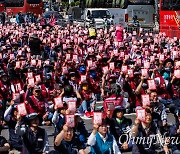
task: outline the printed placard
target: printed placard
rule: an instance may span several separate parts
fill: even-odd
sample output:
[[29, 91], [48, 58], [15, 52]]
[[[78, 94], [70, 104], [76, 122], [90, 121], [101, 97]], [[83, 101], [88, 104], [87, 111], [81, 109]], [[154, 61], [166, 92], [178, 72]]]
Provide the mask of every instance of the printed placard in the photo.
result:
[[87, 60], [87, 63], [88, 67], [92, 67], [93, 63], [92, 60]]
[[151, 90], [156, 90], [156, 85], [154, 80], [147, 80], [148, 84], [148, 88]]
[[81, 75], [81, 82], [86, 81], [86, 75]]
[[105, 66], [104, 68], [103, 66], [103, 73], [106, 74], [107, 74], [109, 70], [108, 67], [109, 66]]
[[174, 70], [174, 76], [179, 79], [180, 79], [180, 70]]
[[155, 56], [150, 56], [150, 61], [151, 63], [155, 61]]
[[37, 82], [41, 82], [41, 76], [40, 75], [36, 75], [35, 78], [36, 83]]
[[125, 56], [124, 52], [120, 52], [120, 58], [124, 58], [124, 54]]
[[17, 107], [18, 113], [21, 115], [19, 116], [23, 116], [27, 115], [27, 112], [25, 103], [20, 103], [22, 104], [18, 104]]
[[71, 128], [75, 127], [75, 116], [71, 114], [67, 114], [69, 115], [65, 115], [65, 117], [66, 125]]
[[12, 96], [14, 101], [19, 102], [20, 100], [20, 94], [18, 93], [13, 93]]
[[24, 66], [26, 65], [26, 61], [21, 61], [21, 65]]
[[16, 68], [20, 68], [20, 61], [17, 61], [16, 64]]
[[10, 60], [14, 60], [15, 57], [14, 54], [10, 54]]
[[70, 60], [71, 59], [71, 55], [70, 54], [66, 54], [66, 60]]
[[58, 108], [62, 108], [63, 106], [63, 102], [61, 97], [56, 97], [58, 98], [54, 98], [54, 102], [57, 107]]
[[20, 92], [22, 90], [21, 85], [22, 84], [19, 83], [15, 84], [15, 88], [17, 92]]
[[149, 77], [148, 72], [148, 70], [146, 69], [141, 69], [141, 73], [143, 77], [144, 76], [146, 78], [148, 78]]
[[28, 84], [32, 87], [34, 87], [35, 84], [34, 79], [35, 78], [32, 78], [28, 79]]
[[150, 67], [150, 63], [146, 61], [145, 63], [144, 61], [144, 67], [145, 69], [149, 69]]
[[164, 55], [162, 54], [160, 54], [159, 59], [160, 61], [164, 61]]
[[109, 64], [109, 68], [112, 70], [116, 69], [115, 68], [115, 63], [114, 62], [110, 62]]
[[136, 59], [136, 62], [138, 66], [141, 66], [142, 61], [140, 60], [142, 59]]
[[33, 72], [28, 72], [27, 75], [28, 78], [33, 78]]
[[78, 59], [78, 55], [73, 54], [75, 55], [73, 55], [73, 60], [77, 61]]
[[37, 64], [40, 68], [42, 64], [42, 60], [38, 60]]
[[93, 120], [93, 125], [101, 125], [102, 123], [102, 119], [103, 115], [102, 112], [94, 112], [93, 115], [94, 113]]
[[146, 115], [145, 109], [137, 109], [136, 111], [136, 115], [137, 119], [143, 122], [145, 121]]
[[3, 57], [2, 53], [0, 53], [0, 59], [4, 58]]
[[180, 61], [176, 61], [175, 63], [175, 67], [176, 69], [180, 67]]
[[34, 59], [31, 60], [31, 65], [34, 66], [36, 66], [36, 60]]
[[133, 69], [129, 69], [128, 68], [127, 73], [130, 78], [134, 77]]
[[68, 71], [67, 67], [62, 67], [62, 72], [64, 72]]
[[68, 109], [71, 113], [75, 113], [76, 111], [76, 101], [72, 100], [68, 101]]
[[127, 73], [128, 67], [127, 69], [127, 65], [123, 65], [121, 68], [121, 70], [123, 73]]
[[150, 104], [150, 99], [148, 94], [144, 94], [146, 95], [141, 95], [142, 103], [143, 106], [149, 106]]
[[115, 106], [113, 102], [106, 102], [108, 110], [112, 110], [111, 111], [115, 109]]
[[129, 59], [129, 55], [125, 55], [125, 60], [128, 60]]
[[63, 44], [63, 50], [65, 50], [67, 46], [65, 45], [67, 44]]

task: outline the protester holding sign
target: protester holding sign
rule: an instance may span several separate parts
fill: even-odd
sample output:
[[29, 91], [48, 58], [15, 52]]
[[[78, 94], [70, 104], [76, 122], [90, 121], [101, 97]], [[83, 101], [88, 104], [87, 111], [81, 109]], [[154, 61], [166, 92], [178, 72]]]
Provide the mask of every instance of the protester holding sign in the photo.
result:
[[28, 126], [24, 127], [21, 126], [21, 118], [19, 114], [17, 117], [17, 123], [15, 128], [15, 132], [19, 135], [21, 135], [23, 139], [23, 151], [28, 154], [42, 154], [48, 153], [49, 149], [49, 146], [47, 134], [45, 130], [45, 129], [39, 127], [40, 121], [37, 113], [32, 113], [28, 115], [27, 116], [27, 120]]
[[78, 137], [74, 134], [73, 128], [67, 126], [67, 125], [66, 123], [63, 127], [63, 128], [60, 133], [56, 136], [55, 143], [55, 149], [58, 153], [59, 154], [69, 153], [73, 154], [77, 154], [79, 152], [81, 154], [85, 154], [85, 152]]
[[121, 152], [126, 151], [131, 151], [132, 149], [132, 144], [131, 142], [127, 143], [126, 141], [127, 139], [127, 135], [128, 137], [131, 130], [131, 127], [130, 129], [132, 122], [132, 120], [127, 118], [124, 116], [125, 110], [125, 108], [118, 106], [117, 106], [113, 112], [112, 118], [109, 118], [110, 112], [108, 111], [107, 117], [106, 119], [108, 122], [110, 126], [110, 129], [111, 135], [112, 133], [115, 138], [120, 148]]
[[97, 154], [109, 153], [113, 153], [120, 154], [119, 148], [115, 139], [114, 136], [108, 133], [107, 125], [108, 125], [106, 121], [107, 120], [101, 120], [103, 121], [99, 124], [94, 124], [92, 133], [91, 134], [88, 139], [88, 145], [90, 145], [91, 149], [90, 153], [96, 154], [99, 153]]

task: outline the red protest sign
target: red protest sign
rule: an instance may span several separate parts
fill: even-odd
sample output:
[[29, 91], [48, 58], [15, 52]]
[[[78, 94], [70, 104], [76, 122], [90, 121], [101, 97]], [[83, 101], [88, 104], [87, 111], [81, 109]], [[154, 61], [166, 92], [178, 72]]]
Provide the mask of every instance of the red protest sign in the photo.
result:
[[70, 60], [71, 59], [71, 55], [70, 54], [66, 54], [66, 60]]
[[86, 75], [81, 75], [81, 82], [86, 81]]
[[17, 61], [16, 64], [16, 68], [20, 68], [20, 61]]
[[141, 73], [143, 77], [148, 78], [149, 77], [147, 69], [141, 69]]
[[116, 69], [115, 68], [115, 63], [114, 62], [110, 62], [109, 64], [109, 68], [112, 70]]
[[72, 100], [68, 101], [68, 109], [71, 113], [75, 113], [76, 111], [76, 101]]
[[34, 66], [36, 66], [36, 60], [34, 59], [31, 60], [31, 65]]
[[149, 69], [150, 67], [150, 63], [148, 62], [144, 62], [144, 67], [145, 69]]
[[151, 90], [156, 90], [156, 85], [154, 80], [147, 80], [148, 84], [148, 88]]
[[101, 125], [102, 123], [102, 119], [103, 115], [102, 112], [94, 112], [93, 121], [93, 125], [97, 124], [95, 125]]
[[40, 75], [36, 75], [35, 78], [36, 83], [37, 82], [41, 82], [41, 76]]
[[15, 84], [15, 87], [16, 91], [20, 92], [22, 90], [21, 85], [22, 84], [19, 83]]
[[20, 100], [20, 94], [18, 93], [13, 93], [12, 96], [14, 101], [15, 101], [19, 102]]
[[55, 99], [54, 97], [54, 102], [57, 107], [58, 108], [62, 108], [63, 106], [63, 102], [61, 97], [56, 97]]
[[129, 69], [127, 70], [128, 72], [127, 73], [130, 78], [134, 77], [133, 69]]
[[28, 72], [27, 75], [28, 78], [33, 78], [33, 72]]
[[18, 113], [21, 115], [19, 116], [23, 116], [27, 115], [27, 112], [25, 103], [20, 103], [22, 104], [18, 104], [17, 107]]
[[179, 79], [180, 79], [180, 70], [174, 70], [174, 76]]
[[123, 65], [121, 68], [121, 70], [123, 73], [127, 73], [128, 67], [127, 69], [127, 65]]
[[150, 99], [148, 94], [144, 94], [146, 95], [141, 95], [142, 103], [143, 106], [149, 106], [150, 104]]
[[67, 126], [72, 128], [75, 127], [75, 116], [70, 114], [66, 115], [65, 114], [65, 118], [66, 124]]
[[34, 87], [35, 84], [34, 79], [35, 78], [32, 78], [28, 79], [28, 84], [32, 87]]
[[137, 119], [144, 122], [146, 119], [146, 114], [145, 109], [137, 109], [136, 111], [136, 115]]
[[105, 66], [104, 68], [103, 66], [103, 73], [106, 74], [107, 74], [109, 70], [108, 67], [109, 66]]
[[92, 67], [93, 63], [92, 60], [87, 60], [87, 63], [88, 67]]

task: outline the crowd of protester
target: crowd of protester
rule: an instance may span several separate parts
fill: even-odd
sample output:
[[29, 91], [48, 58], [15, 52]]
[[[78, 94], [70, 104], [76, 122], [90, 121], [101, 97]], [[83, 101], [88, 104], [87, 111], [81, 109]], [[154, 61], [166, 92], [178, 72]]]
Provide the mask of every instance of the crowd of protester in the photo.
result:
[[[128, 151], [134, 154], [155, 154], [157, 150], [166, 153], [172, 152], [174, 154], [180, 154], [180, 143], [171, 143], [171, 138], [180, 138], [180, 94], [179, 90], [180, 82], [180, 63], [179, 59], [180, 49], [180, 41], [177, 37], [171, 38], [164, 33], [143, 33], [143, 29], [129, 33], [120, 26], [113, 26], [108, 29], [83, 28], [78, 25], [62, 27], [57, 25], [49, 26], [44, 26], [40, 24], [33, 23], [8, 23], [0, 26], [0, 108], [1, 130], [4, 126], [8, 126], [9, 134], [9, 138], [8, 142], [2, 135], [0, 138], [0, 153], [12, 153], [17, 152], [26, 154], [65, 153], [73, 154], [78, 153], [87, 153], [87, 148], [93, 154], [117, 154]], [[46, 130], [40, 125], [50, 125], [55, 128], [54, 135], [54, 151], [49, 151], [49, 144]], [[133, 138], [143, 137], [147, 138], [158, 134], [159, 136], [166, 135], [159, 141], [167, 141], [160, 144], [154, 136], [151, 142], [135, 142]], [[85, 118], [92, 118], [93, 124], [93, 130], [89, 135], [83, 120]], [[174, 115], [176, 123], [172, 123], [167, 120], [167, 113], [170, 110]], [[123, 115], [126, 113], [133, 113], [137, 113], [135, 122]], [[96, 101], [103, 101], [103, 108], [99, 109], [96, 105]]]

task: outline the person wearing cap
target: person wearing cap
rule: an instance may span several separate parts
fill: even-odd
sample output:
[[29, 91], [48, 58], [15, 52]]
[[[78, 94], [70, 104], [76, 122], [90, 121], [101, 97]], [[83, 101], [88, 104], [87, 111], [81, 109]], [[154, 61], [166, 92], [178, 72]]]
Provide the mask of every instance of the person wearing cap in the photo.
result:
[[87, 80], [85, 80], [79, 83], [80, 87], [80, 93], [82, 97], [82, 102], [78, 110], [81, 113], [85, 113], [85, 116], [89, 118], [89, 117], [93, 116], [93, 113], [95, 109], [95, 105], [96, 101], [93, 97], [93, 92], [91, 86]]
[[89, 38], [92, 39], [96, 39], [96, 35], [97, 36], [95, 27], [93, 21], [90, 23], [90, 26], [88, 30], [89, 34]]
[[56, 152], [53, 153], [58, 154], [65, 154], [63, 153], [72, 154], [77, 154], [79, 152], [81, 154], [85, 154], [84, 148], [81, 143], [79, 139], [75, 133], [74, 132], [73, 128], [69, 127], [65, 124], [63, 127], [63, 128], [60, 133], [56, 136], [54, 143]]
[[33, 113], [35, 112], [39, 114], [42, 118], [42, 120], [50, 120], [49, 117], [49, 106], [47, 101], [43, 96], [41, 91], [41, 87], [39, 85], [35, 85], [33, 88], [32, 93], [31, 92], [30, 86], [28, 86], [28, 89], [26, 93], [26, 99], [28, 103], [27, 104], [27, 109], [28, 113]]
[[17, 119], [17, 123], [15, 129], [16, 134], [22, 136], [23, 140], [23, 149], [24, 153], [29, 154], [45, 154], [49, 152], [49, 143], [47, 134], [46, 130], [40, 127], [39, 128], [40, 122], [39, 115], [36, 113], [32, 113], [28, 115], [27, 116], [27, 120], [28, 126], [22, 127], [21, 124], [21, 117], [18, 113]]
[[[9, 132], [9, 143], [11, 148], [9, 148], [13, 151], [20, 152], [18, 153], [22, 152], [23, 144], [22, 146], [23, 142], [21, 136], [17, 135], [15, 132], [15, 128], [17, 121], [17, 116], [18, 112], [13, 100], [10, 103], [10, 105], [6, 110], [4, 114], [4, 119], [6, 122], [8, 126]], [[23, 124], [23, 121], [22, 122]]]
[[115, 139], [113, 135], [108, 133], [107, 121], [104, 118], [102, 121], [102, 124], [96, 125], [98, 124], [93, 125], [93, 130], [91, 134], [88, 139], [87, 144], [90, 145], [90, 153], [95, 154], [100, 154], [109, 153], [120, 154], [119, 148]]
[[[129, 134], [131, 130], [131, 127], [130, 129], [132, 122], [132, 120], [128, 118], [125, 117], [124, 114], [126, 110], [124, 107], [117, 106], [113, 112], [112, 117], [111, 119], [110, 116], [110, 110], [107, 111], [107, 115], [106, 119], [110, 125], [110, 129], [111, 135], [112, 133], [115, 138], [120, 148], [121, 152], [127, 151], [131, 151], [132, 149], [132, 143], [130, 142], [126, 142], [127, 138], [124, 136], [130, 136]], [[121, 141], [119, 144], [119, 140]], [[122, 137], [123, 136], [125, 137]]]

